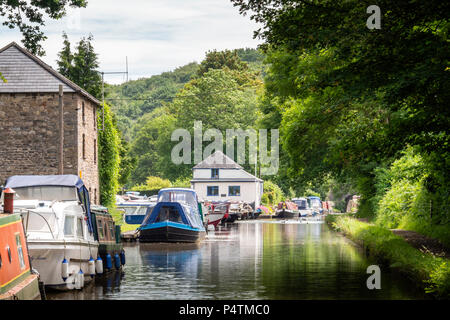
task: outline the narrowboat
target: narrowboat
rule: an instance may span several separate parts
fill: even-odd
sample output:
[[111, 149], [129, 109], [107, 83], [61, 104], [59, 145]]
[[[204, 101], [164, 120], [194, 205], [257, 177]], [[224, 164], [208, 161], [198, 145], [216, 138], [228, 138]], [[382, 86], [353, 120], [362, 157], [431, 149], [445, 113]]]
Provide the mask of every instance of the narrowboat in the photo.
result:
[[18, 214], [4, 214], [0, 213], [0, 300], [30, 300], [41, 299], [39, 287], [39, 279], [37, 274], [31, 272], [32, 268], [29, 259], [26, 239], [23, 228], [21, 216]]
[[299, 212], [299, 217], [305, 217], [310, 216], [312, 215], [312, 211], [309, 206], [308, 199], [307, 199], [303, 197], [299, 198], [295, 198], [291, 200], [297, 205]]
[[138, 238], [140, 242], [196, 242], [201, 240], [205, 237], [206, 231], [202, 219], [201, 207], [198, 201], [197, 193], [194, 190], [185, 188], [167, 188], [159, 190], [157, 204], [149, 214], [145, 218], [142, 224], [138, 229], [139, 234]]
[[297, 206], [294, 202], [288, 201], [283, 201], [285, 202], [280, 202], [277, 207], [276, 214], [276, 218], [290, 219], [298, 217], [299, 214]]
[[315, 196], [309, 196], [308, 199], [309, 205], [311, 209], [312, 213], [312, 216], [314, 216], [318, 214], [322, 214], [323, 212], [322, 202], [319, 197]]
[[103, 273], [105, 274], [111, 271], [118, 271], [122, 269], [125, 264], [125, 253], [121, 238], [121, 229], [120, 225], [116, 225], [112, 216], [108, 211], [108, 208], [96, 205], [92, 205], [91, 210], [94, 232], [94, 239], [99, 242], [98, 253], [100, 259], [96, 259], [102, 261], [103, 268]]
[[22, 175], [9, 177], [6, 182], [6, 186], [15, 190], [16, 199], [14, 204], [16, 212], [20, 212], [22, 216], [32, 265], [38, 271], [41, 280], [46, 287], [62, 290], [81, 289], [87, 283], [92, 281], [96, 274], [95, 258], [97, 258], [98, 248], [98, 241], [95, 240], [90, 207], [89, 193], [82, 180], [77, 175], [35, 175], [23, 176]]

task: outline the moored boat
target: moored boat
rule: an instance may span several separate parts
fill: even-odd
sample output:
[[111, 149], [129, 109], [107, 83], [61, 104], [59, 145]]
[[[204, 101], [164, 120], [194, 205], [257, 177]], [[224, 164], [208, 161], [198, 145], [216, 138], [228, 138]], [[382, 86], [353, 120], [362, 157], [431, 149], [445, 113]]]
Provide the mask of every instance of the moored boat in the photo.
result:
[[298, 209], [296, 204], [290, 201], [283, 201], [285, 202], [280, 202], [277, 207], [276, 214], [276, 218], [290, 219], [298, 217], [299, 214]]
[[322, 202], [319, 197], [315, 196], [308, 196], [308, 201], [312, 212], [312, 216], [315, 216], [319, 214], [322, 214], [323, 212]]
[[230, 204], [225, 202], [211, 202], [213, 203], [209, 204], [208, 213], [206, 214], [206, 218], [208, 225], [213, 225], [216, 230], [218, 224], [224, 219], [227, 219], [229, 216], [229, 212]]
[[158, 196], [158, 202], [151, 212], [145, 218], [141, 226], [138, 228], [139, 234], [138, 238], [140, 242], [194, 242], [202, 240], [205, 236], [206, 232], [202, 219], [200, 209], [196, 192], [192, 189], [180, 188], [167, 188], [159, 191]]
[[22, 220], [20, 214], [4, 214], [0, 213], [0, 300], [32, 300], [41, 298], [38, 280], [38, 275], [31, 272], [31, 265], [29, 259], [26, 238], [23, 229]]
[[300, 217], [305, 217], [310, 216], [312, 215], [312, 211], [309, 206], [308, 200], [306, 198], [303, 197], [299, 198], [295, 198], [291, 200], [297, 205]]
[[117, 209], [124, 212], [123, 216], [124, 222], [128, 224], [132, 224], [141, 225], [145, 217], [154, 207], [157, 204], [153, 202], [139, 202], [139, 203], [128, 201], [130, 202], [125, 202], [116, 204]]
[[99, 242], [98, 253], [103, 265], [103, 273], [107, 273], [110, 271], [116, 271], [121, 270], [126, 261], [125, 260], [125, 253], [121, 238], [121, 230], [120, 225], [116, 225], [113, 218], [106, 207], [96, 205], [92, 205], [91, 210], [94, 232], [94, 238]]
[[46, 287], [63, 290], [80, 289], [87, 283], [91, 281], [96, 274], [95, 263], [94, 259], [97, 258], [98, 243], [94, 238], [88, 191], [79, 177], [74, 175], [51, 175], [45, 176], [31, 175], [29, 176], [13, 176], [7, 179], [6, 186], [14, 189], [16, 193], [15, 208], [21, 213], [24, 223], [30, 257], [33, 267], [39, 272], [41, 280]]

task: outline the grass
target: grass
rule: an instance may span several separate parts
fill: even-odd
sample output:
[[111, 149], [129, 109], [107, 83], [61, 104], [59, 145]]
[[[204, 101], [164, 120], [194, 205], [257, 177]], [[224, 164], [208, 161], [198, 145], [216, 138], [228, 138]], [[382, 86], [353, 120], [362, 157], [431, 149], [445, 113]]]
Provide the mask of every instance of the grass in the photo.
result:
[[327, 223], [336, 230], [342, 232], [351, 239], [364, 247], [370, 256], [374, 257], [378, 261], [382, 263], [386, 263], [392, 268], [397, 270], [406, 275], [415, 282], [428, 293], [432, 294], [436, 297], [441, 298], [450, 298], [450, 264], [448, 259], [437, 257], [429, 253], [422, 252], [412, 247], [402, 238], [393, 234], [389, 229], [379, 226], [359, 221], [348, 215], [328, 215], [326, 218]]

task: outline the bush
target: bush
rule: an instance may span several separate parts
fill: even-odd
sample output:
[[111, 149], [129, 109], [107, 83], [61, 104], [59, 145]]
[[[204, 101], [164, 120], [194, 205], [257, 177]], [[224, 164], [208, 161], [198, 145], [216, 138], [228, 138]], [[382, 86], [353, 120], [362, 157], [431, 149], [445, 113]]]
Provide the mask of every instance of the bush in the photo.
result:
[[284, 195], [280, 187], [271, 181], [264, 181], [263, 194], [261, 201], [263, 205], [267, 206], [271, 206], [277, 204], [284, 199]]
[[169, 180], [154, 176], [150, 176], [146, 178], [146, 183], [144, 184], [139, 185], [132, 188], [133, 191], [153, 191], [160, 190], [160, 189], [172, 187], [172, 184]]

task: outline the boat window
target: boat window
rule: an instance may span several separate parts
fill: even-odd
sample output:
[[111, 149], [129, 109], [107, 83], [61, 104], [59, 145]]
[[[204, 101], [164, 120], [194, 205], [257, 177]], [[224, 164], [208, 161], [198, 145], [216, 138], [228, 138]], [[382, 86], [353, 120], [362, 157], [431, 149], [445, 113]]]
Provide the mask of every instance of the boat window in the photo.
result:
[[41, 212], [38, 214], [32, 211], [28, 211], [30, 212], [24, 215], [24, 225], [27, 232], [44, 232], [49, 233], [51, 232], [50, 228], [55, 231], [56, 219], [54, 212]]
[[19, 232], [15, 235], [16, 239], [16, 242], [18, 254], [20, 266], [21, 269], [24, 269], [25, 267], [25, 262], [23, 252], [22, 245]]
[[104, 237], [104, 233], [102, 220], [101, 219], [97, 219], [97, 223], [98, 229], [99, 240], [103, 239]]
[[170, 209], [170, 207], [164, 207], [166, 206], [162, 207], [161, 208], [159, 214], [156, 218], [155, 222], [160, 222], [168, 220], [169, 213]]
[[298, 207], [298, 209], [306, 209], [307, 207], [307, 201], [305, 200], [294, 200], [294, 203], [296, 203]]
[[15, 188], [16, 193], [15, 195], [16, 199], [21, 200], [27, 200], [58, 201], [77, 201], [78, 199], [77, 192], [75, 187], [55, 186], [32, 186], [34, 187]]
[[311, 207], [318, 208], [322, 207], [321, 206], [321, 201], [318, 199], [310, 199]]
[[160, 196], [159, 194], [158, 202], [177, 202], [184, 203], [192, 207], [197, 207], [197, 199], [195, 195], [195, 193], [187, 191], [177, 190], [173, 190], [175, 191], [167, 191], [161, 192]]
[[0, 270], [2, 266], [2, 257], [0, 252]]
[[67, 236], [73, 236], [74, 234], [74, 228], [75, 218], [72, 216], [67, 216], [65, 217], [64, 226], [64, 234]]
[[111, 240], [115, 238], [114, 234], [114, 230], [112, 221], [109, 221], [108, 223], [111, 239]]
[[77, 221], [77, 236], [81, 238], [84, 238], [84, 232], [82, 218], [78, 218]]
[[11, 251], [9, 246], [8, 244], [6, 248], [7, 250], [9, 260], [10, 264], [12, 262]]

